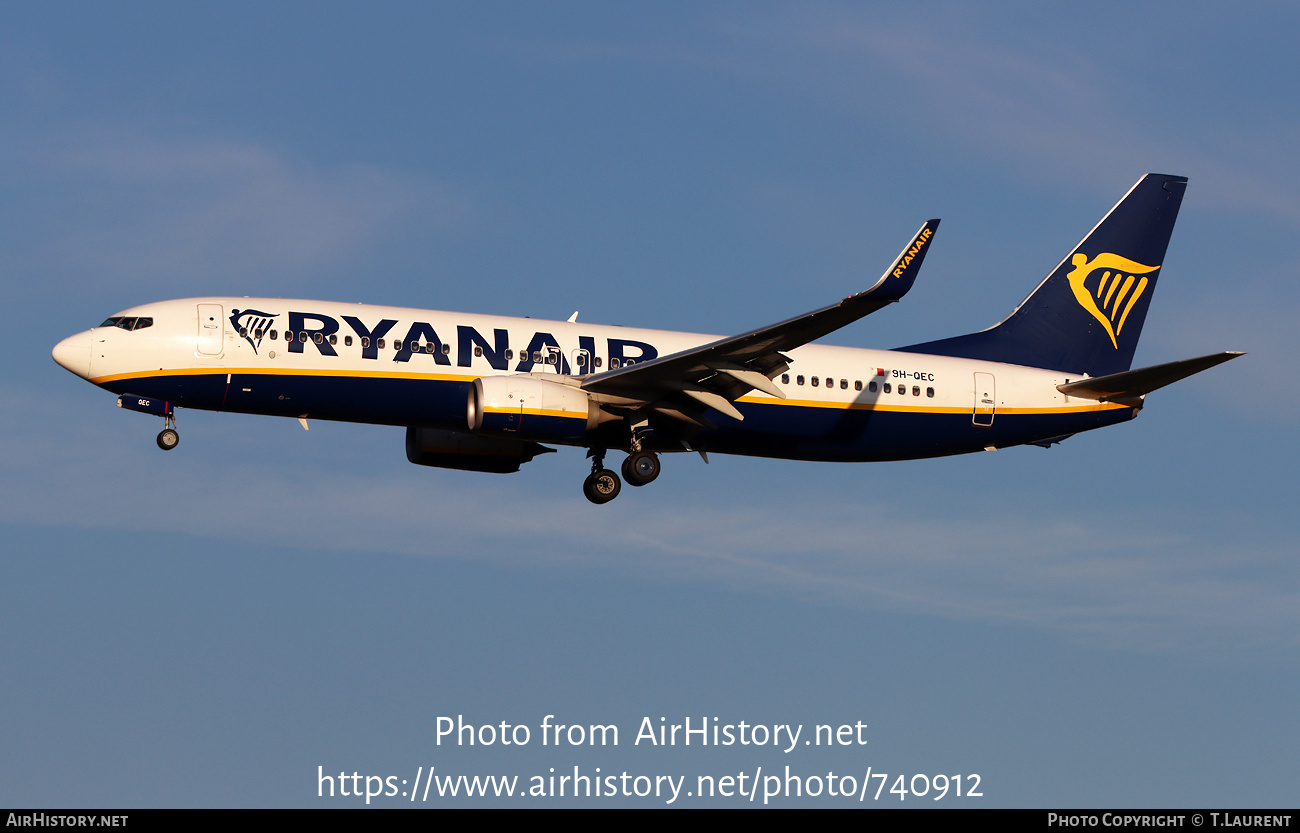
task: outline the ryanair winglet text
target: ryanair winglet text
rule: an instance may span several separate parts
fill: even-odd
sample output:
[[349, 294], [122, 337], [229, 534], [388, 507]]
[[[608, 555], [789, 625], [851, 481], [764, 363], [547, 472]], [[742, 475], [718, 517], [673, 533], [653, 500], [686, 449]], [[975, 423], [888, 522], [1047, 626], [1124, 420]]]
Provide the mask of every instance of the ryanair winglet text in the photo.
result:
[[927, 227], [918, 235], [916, 239], [899, 260], [895, 267], [892, 274], [899, 278], [916, 257], [921, 250], [930, 240], [933, 233], [932, 229]]

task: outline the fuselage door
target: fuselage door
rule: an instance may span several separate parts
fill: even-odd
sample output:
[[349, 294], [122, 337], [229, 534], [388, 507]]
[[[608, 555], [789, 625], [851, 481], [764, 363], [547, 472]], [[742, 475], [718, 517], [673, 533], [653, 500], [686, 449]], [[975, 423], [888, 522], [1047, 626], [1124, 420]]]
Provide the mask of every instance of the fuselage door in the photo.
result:
[[974, 397], [973, 424], [980, 426], [991, 426], [995, 415], [995, 378], [992, 373], [976, 372], [974, 376]]
[[224, 325], [223, 306], [218, 304], [198, 304], [197, 308], [198, 312], [197, 353], [202, 356], [220, 356], [223, 351], [223, 337]]

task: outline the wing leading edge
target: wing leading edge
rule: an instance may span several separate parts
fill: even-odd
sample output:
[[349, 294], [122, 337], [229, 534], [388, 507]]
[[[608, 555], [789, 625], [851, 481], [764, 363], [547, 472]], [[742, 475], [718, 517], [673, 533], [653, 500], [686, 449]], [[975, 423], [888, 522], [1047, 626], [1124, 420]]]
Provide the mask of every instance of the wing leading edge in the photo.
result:
[[771, 380], [789, 368], [789, 359], [782, 353], [814, 341], [901, 299], [911, 289], [940, 220], [932, 219], [926, 222], [876, 283], [868, 289], [839, 302], [784, 321], [684, 351], [585, 377], [580, 386], [589, 392], [647, 404], [651, 409], [687, 422], [703, 424], [701, 417], [690, 413], [705, 405], [740, 420], [744, 418], [731, 402], [755, 388], [782, 399], [784, 395]]

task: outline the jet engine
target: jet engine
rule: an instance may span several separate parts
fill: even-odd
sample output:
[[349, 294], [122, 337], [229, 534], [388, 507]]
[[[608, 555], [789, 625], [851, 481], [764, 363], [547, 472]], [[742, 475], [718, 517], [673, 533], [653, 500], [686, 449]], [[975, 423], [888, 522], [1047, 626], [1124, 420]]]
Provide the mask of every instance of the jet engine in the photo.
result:
[[411, 426], [406, 429], [406, 456], [411, 463], [428, 466], [462, 470], [501, 473], [512, 473], [539, 454], [554, 452], [554, 450], [533, 442], [478, 436], [462, 432]]
[[469, 391], [467, 406], [467, 426], [476, 433], [505, 438], [535, 440], [545, 442], [573, 442], [581, 440], [600, 423], [617, 417], [604, 411], [580, 388], [535, 377], [522, 375], [481, 377], [475, 380]]

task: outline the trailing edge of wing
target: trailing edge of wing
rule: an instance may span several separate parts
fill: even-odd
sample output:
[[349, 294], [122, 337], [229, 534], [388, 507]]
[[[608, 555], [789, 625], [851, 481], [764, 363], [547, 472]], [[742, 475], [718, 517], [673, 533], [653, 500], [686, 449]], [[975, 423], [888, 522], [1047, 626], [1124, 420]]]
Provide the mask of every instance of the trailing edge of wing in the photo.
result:
[[1103, 401], [1113, 401], [1124, 402], [1133, 401], [1148, 393], [1219, 364], [1241, 356], [1243, 352], [1224, 352], [1215, 354], [1101, 376], [1058, 385], [1057, 389], [1066, 395]]
[[684, 383], [698, 383], [710, 378], [721, 380], [709, 386], [730, 402], [753, 389], [767, 389], [749, 374], [761, 374], [769, 379], [788, 367], [787, 359], [779, 354], [818, 339], [902, 298], [912, 287], [940, 221], [932, 218], [925, 223], [877, 282], [868, 289], [829, 306], [765, 327], [635, 365], [594, 374], [582, 381], [582, 388], [596, 392], [617, 393], [652, 399], [665, 392], [680, 390]]

